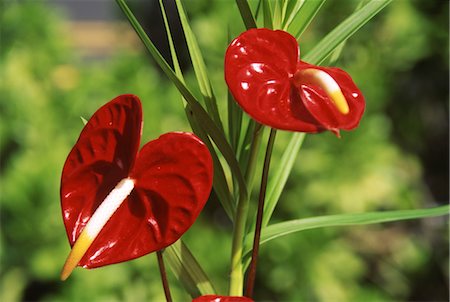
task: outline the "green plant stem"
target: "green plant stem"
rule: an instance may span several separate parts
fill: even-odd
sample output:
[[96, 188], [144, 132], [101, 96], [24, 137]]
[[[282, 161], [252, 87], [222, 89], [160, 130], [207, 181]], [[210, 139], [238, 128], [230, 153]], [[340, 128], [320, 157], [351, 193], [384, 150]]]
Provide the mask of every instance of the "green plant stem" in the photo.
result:
[[263, 215], [264, 211], [264, 204], [266, 192], [268, 178], [271, 158], [273, 148], [276, 135], [276, 130], [272, 128], [269, 135], [264, 162], [262, 174], [258, 204], [253, 245], [251, 262], [250, 265], [247, 278], [247, 282], [245, 296], [250, 297], [250, 299], [253, 295], [253, 291], [256, 275], [257, 262], [259, 250], [260, 237], [261, 233]]
[[250, 149], [249, 162], [245, 174], [245, 178], [248, 194], [243, 194], [240, 191], [239, 199], [236, 211], [235, 223], [234, 224], [232, 244], [231, 263], [230, 283], [229, 294], [232, 296], [242, 296], [243, 292], [244, 273], [242, 260], [243, 252], [243, 244], [248, 213], [250, 194], [253, 182], [257, 160], [257, 156], [261, 139], [262, 129], [262, 125], [257, 124], [254, 131]]
[[166, 270], [165, 267], [161, 250], [159, 250], [156, 252], [157, 256], [158, 264], [160, 272], [162, 282], [165, 296], [167, 302], [172, 302], [172, 301], [169, 284], [167, 278]]

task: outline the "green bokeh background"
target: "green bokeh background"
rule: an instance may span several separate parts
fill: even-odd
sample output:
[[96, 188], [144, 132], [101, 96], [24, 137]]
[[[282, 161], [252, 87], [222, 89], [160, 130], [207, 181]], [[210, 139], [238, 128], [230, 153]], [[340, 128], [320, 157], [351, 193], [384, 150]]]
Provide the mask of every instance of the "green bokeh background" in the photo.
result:
[[[77, 138], [83, 126], [80, 116], [87, 118], [102, 104], [122, 93], [133, 93], [141, 97], [144, 108], [143, 143], [165, 132], [189, 129], [178, 92], [157, 69], [139, 44], [116, 43], [110, 46], [112, 53], [95, 59], [79, 51], [67, 23], [69, 14], [44, 1], [20, 1], [0, 0], [0, 168], [1, 234], [0, 301], [164, 301], [155, 254], [129, 262], [93, 270], [77, 269], [65, 283], [59, 281], [59, 272], [69, 251], [59, 206], [59, 180], [64, 160]], [[358, 129], [344, 134], [339, 140], [330, 133], [308, 136], [274, 215], [274, 221], [340, 213], [428, 207], [448, 201], [448, 1], [418, 1], [394, 0], [392, 4], [348, 41], [337, 64], [349, 72], [366, 97], [367, 111]], [[267, 301], [448, 301], [448, 217], [352, 228], [330, 228], [307, 231], [275, 240], [262, 247], [258, 270], [255, 299]], [[220, 105], [225, 108], [226, 88], [223, 78], [223, 56], [227, 43], [227, 27], [236, 34], [244, 29], [233, 1], [186, 1], [186, 7], [205, 57]], [[227, 288], [231, 240], [231, 226], [219, 204], [209, 203], [194, 226], [184, 236], [185, 241], [223, 294]], [[302, 53], [307, 53], [316, 42], [354, 10], [356, 1], [331, 0], [326, 3], [300, 41]], [[132, 3], [150, 34], [164, 49], [163, 28], [155, 1]], [[188, 297], [177, 280], [169, 273], [174, 301], [189, 301]], [[275, 166], [289, 136], [282, 132], [277, 139], [274, 155]], [[185, 56], [183, 65], [189, 82], [195, 81]], [[186, 55], [182, 39], [176, 40], [182, 54]], [[117, 21], [125, 21], [117, 8]]]

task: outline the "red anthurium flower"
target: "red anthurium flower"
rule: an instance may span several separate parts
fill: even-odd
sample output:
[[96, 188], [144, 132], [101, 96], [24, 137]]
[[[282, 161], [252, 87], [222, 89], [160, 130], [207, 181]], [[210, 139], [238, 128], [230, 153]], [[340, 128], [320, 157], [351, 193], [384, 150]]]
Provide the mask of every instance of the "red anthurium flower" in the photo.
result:
[[251, 302], [255, 301], [250, 298], [242, 296], [229, 296], [209, 295], [205, 295], [196, 298], [191, 301], [194, 302]]
[[363, 96], [348, 74], [339, 68], [330, 68], [311, 65], [299, 59], [299, 47], [295, 38], [288, 33], [280, 30], [258, 29], [250, 29], [239, 36], [231, 43], [226, 52], [225, 59], [225, 79], [232, 94], [241, 107], [253, 118], [263, 124], [279, 129], [313, 133], [326, 130], [330, 130], [339, 135], [339, 129], [349, 130], [354, 128], [358, 125], [365, 108], [365, 102]]
[[82, 131], [78, 140], [69, 154], [64, 166], [61, 179], [61, 205], [66, 230], [72, 249], [62, 271], [61, 278], [66, 279], [77, 265], [87, 268], [93, 268], [137, 258], [151, 252], [159, 250], [175, 242], [193, 223], [199, 214], [208, 198], [212, 187], [213, 168], [211, 156], [206, 146], [194, 134], [177, 132], [164, 134], [157, 139], [149, 142], [138, 152], [142, 127], [142, 113], [140, 100], [134, 95], [121, 95], [100, 108], [91, 118]]

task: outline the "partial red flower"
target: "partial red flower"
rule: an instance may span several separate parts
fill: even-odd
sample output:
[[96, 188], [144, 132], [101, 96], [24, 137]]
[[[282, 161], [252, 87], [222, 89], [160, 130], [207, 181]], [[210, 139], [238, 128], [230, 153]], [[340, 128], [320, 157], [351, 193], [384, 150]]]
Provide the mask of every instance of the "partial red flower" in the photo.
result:
[[338, 135], [340, 129], [350, 130], [358, 126], [365, 107], [364, 97], [351, 78], [346, 72], [338, 68], [322, 67], [309, 64], [299, 59], [300, 51], [296, 39], [288, 33], [280, 30], [258, 29], [250, 29], [232, 41], [226, 52], [225, 59], [225, 79], [232, 94], [243, 110], [258, 122], [277, 129], [314, 133], [326, 130], [332, 131]]
[[255, 301], [250, 298], [242, 296], [229, 296], [209, 295], [205, 295], [196, 298], [191, 301], [194, 302], [251, 302]]
[[212, 187], [213, 169], [211, 155], [201, 140], [191, 133], [174, 132], [165, 134], [146, 144], [139, 150], [142, 127], [142, 112], [140, 100], [134, 95], [120, 95], [96, 111], [82, 131], [78, 140], [68, 156], [63, 168], [61, 180], [61, 205], [65, 227], [72, 250], [63, 269], [61, 278], [65, 280], [77, 265], [87, 268], [93, 268], [133, 259], [168, 246], [177, 240], [194, 222], [208, 199]]

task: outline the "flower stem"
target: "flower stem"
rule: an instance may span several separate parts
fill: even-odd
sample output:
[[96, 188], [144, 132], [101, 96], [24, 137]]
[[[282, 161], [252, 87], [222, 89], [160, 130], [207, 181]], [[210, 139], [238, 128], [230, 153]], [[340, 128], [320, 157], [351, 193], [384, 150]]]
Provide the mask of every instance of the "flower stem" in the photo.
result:
[[253, 290], [256, 276], [257, 259], [258, 257], [260, 238], [261, 232], [265, 198], [269, 171], [272, 152], [276, 135], [276, 130], [272, 128], [269, 135], [264, 162], [262, 174], [258, 204], [253, 245], [251, 261], [247, 278], [246, 291], [244, 295], [251, 298], [253, 294]]
[[156, 252], [157, 256], [158, 264], [160, 272], [162, 282], [166, 299], [167, 302], [172, 302], [172, 301], [169, 284], [167, 278], [166, 270], [165, 267], [163, 259], [162, 250], [159, 250]]
[[261, 139], [262, 129], [263, 129], [261, 125], [257, 124], [254, 131], [250, 149], [249, 162], [245, 174], [245, 179], [247, 187], [248, 195], [241, 192], [239, 197], [234, 224], [232, 244], [231, 265], [230, 281], [229, 296], [242, 296], [243, 292], [244, 274], [242, 260], [243, 242], [245, 234], [246, 223], [248, 214], [248, 209], [251, 189], [254, 177], [258, 151]]

